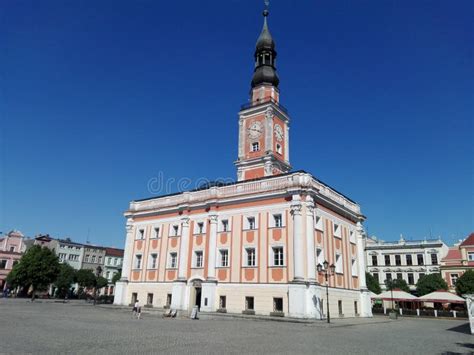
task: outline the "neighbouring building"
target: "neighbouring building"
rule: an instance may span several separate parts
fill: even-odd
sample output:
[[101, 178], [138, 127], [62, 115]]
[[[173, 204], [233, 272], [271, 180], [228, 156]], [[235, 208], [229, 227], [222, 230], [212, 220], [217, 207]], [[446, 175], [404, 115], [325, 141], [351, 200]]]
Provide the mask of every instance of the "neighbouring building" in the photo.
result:
[[82, 263], [81, 269], [91, 269], [95, 274], [99, 265], [102, 270], [104, 270], [104, 264], [105, 260], [106, 248], [104, 247], [87, 244], [82, 247], [84, 247]]
[[64, 239], [57, 239], [55, 243], [55, 252], [58, 257], [60, 262], [69, 264], [72, 267], [77, 270], [81, 269], [84, 251], [84, 247], [82, 244], [76, 243], [72, 241], [68, 238]]
[[455, 285], [457, 280], [462, 274], [468, 270], [474, 270], [474, 233], [471, 233], [464, 241], [450, 248], [448, 253], [441, 261], [441, 270], [442, 276], [448, 284], [450, 291], [455, 292]]
[[326, 260], [335, 266], [335, 275], [329, 278], [329, 296], [331, 317], [371, 316], [370, 296], [365, 281], [364, 234], [362, 223], [365, 219], [358, 204], [308, 173], [301, 171], [291, 172], [289, 157], [289, 113], [280, 103], [279, 79], [275, 67], [276, 51], [274, 42], [267, 25], [268, 10], [264, 11], [264, 26], [256, 45], [254, 74], [251, 84], [250, 102], [242, 106], [239, 115], [239, 138], [237, 166], [238, 182], [226, 184], [216, 183], [196, 190], [131, 202], [126, 213], [126, 237], [122, 276], [115, 289], [115, 304], [129, 304], [138, 299], [149, 306], [164, 307], [187, 311], [198, 305], [202, 311], [214, 311], [323, 319], [327, 314], [324, 276], [317, 274], [317, 266]]
[[5, 235], [0, 238], [0, 291], [7, 287], [6, 280], [7, 275], [9, 274], [13, 267], [20, 259], [26, 248], [24, 241], [24, 236], [21, 232], [17, 231], [11, 231]]
[[412, 291], [416, 290], [416, 284], [419, 278], [425, 274], [440, 273], [440, 262], [448, 254], [448, 246], [440, 239], [412, 240], [407, 240], [401, 236], [398, 242], [386, 242], [373, 237], [367, 238], [365, 250], [367, 263], [367, 271], [377, 279], [384, 290], [385, 288], [385, 282], [396, 278], [405, 280]]
[[109, 282], [108, 286], [104, 288], [103, 292], [107, 295], [114, 295], [115, 285], [112, 281], [113, 277], [118, 273], [121, 274], [124, 253], [124, 249], [108, 248], [108, 246], [105, 250], [105, 259], [103, 275]]

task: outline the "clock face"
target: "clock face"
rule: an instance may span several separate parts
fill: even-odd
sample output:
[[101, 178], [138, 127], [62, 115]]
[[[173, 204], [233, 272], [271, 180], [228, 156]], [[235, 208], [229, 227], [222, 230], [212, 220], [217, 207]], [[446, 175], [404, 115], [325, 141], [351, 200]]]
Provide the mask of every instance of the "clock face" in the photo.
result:
[[249, 127], [248, 128], [248, 133], [249, 137], [253, 139], [258, 138], [260, 137], [263, 131], [262, 124], [258, 121], [254, 121], [256, 122], [251, 123]]
[[280, 143], [283, 139], [283, 130], [281, 126], [277, 124], [276, 124], [274, 128], [274, 133], [276, 138]]

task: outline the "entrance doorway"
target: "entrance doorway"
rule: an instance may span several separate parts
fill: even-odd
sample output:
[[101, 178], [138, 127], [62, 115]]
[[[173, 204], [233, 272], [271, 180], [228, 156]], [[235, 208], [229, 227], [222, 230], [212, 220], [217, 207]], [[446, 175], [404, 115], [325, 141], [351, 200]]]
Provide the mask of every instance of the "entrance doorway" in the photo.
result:
[[195, 306], [198, 306], [199, 311], [200, 310], [201, 300], [202, 291], [201, 287], [195, 287]]

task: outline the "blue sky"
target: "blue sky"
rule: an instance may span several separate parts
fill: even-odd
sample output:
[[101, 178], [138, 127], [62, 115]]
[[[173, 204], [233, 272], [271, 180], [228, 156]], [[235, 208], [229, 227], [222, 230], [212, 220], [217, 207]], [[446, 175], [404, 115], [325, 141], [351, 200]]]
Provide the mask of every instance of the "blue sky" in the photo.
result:
[[[123, 247], [125, 221], [122, 215], [130, 200], [152, 196], [149, 180], [162, 175], [164, 180], [186, 178], [194, 183], [200, 178], [236, 177], [233, 162], [237, 155], [237, 113], [241, 104], [247, 101], [253, 66], [253, 49], [262, 25], [263, 1], [248, 0], [214, 1], [18, 1], [4, 2], [0, 27], [1, 101], [0, 232], [16, 228], [28, 235], [44, 233], [85, 242], [88, 233], [91, 242]], [[473, 31], [474, 7], [472, 1], [293, 1], [273, 0], [269, 24], [277, 45], [282, 104], [288, 108], [292, 118], [290, 159], [294, 168], [308, 171], [361, 204], [370, 233], [388, 241], [403, 235], [415, 239], [441, 235], [449, 244], [474, 230], [473, 95], [474, 90]], [[170, 190], [179, 189], [174, 182]]]

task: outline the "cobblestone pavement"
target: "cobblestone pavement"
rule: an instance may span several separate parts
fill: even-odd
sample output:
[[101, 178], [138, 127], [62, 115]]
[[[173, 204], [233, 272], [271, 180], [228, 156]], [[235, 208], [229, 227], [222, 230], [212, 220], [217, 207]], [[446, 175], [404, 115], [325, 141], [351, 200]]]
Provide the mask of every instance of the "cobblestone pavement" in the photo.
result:
[[65, 304], [50, 302], [31, 303], [26, 300], [0, 299], [0, 353], [181, 353], [281, 353], [342, 354], [346, 353], [381, 354], [431, 354], [474, 353], [474, 336], [469, 335], [467, 321], [405, 318], [393, 321], [377, 317], [371, 320], [336, 320], [329, 328], [325, 323], [303, 324], [224, 318], [194, 320], [184, 319], [162, 319], [157, 312], [143, 315], [141, 320], [132, 319], [130, 311], [111, 307], [96, 307], [82, 303]]

